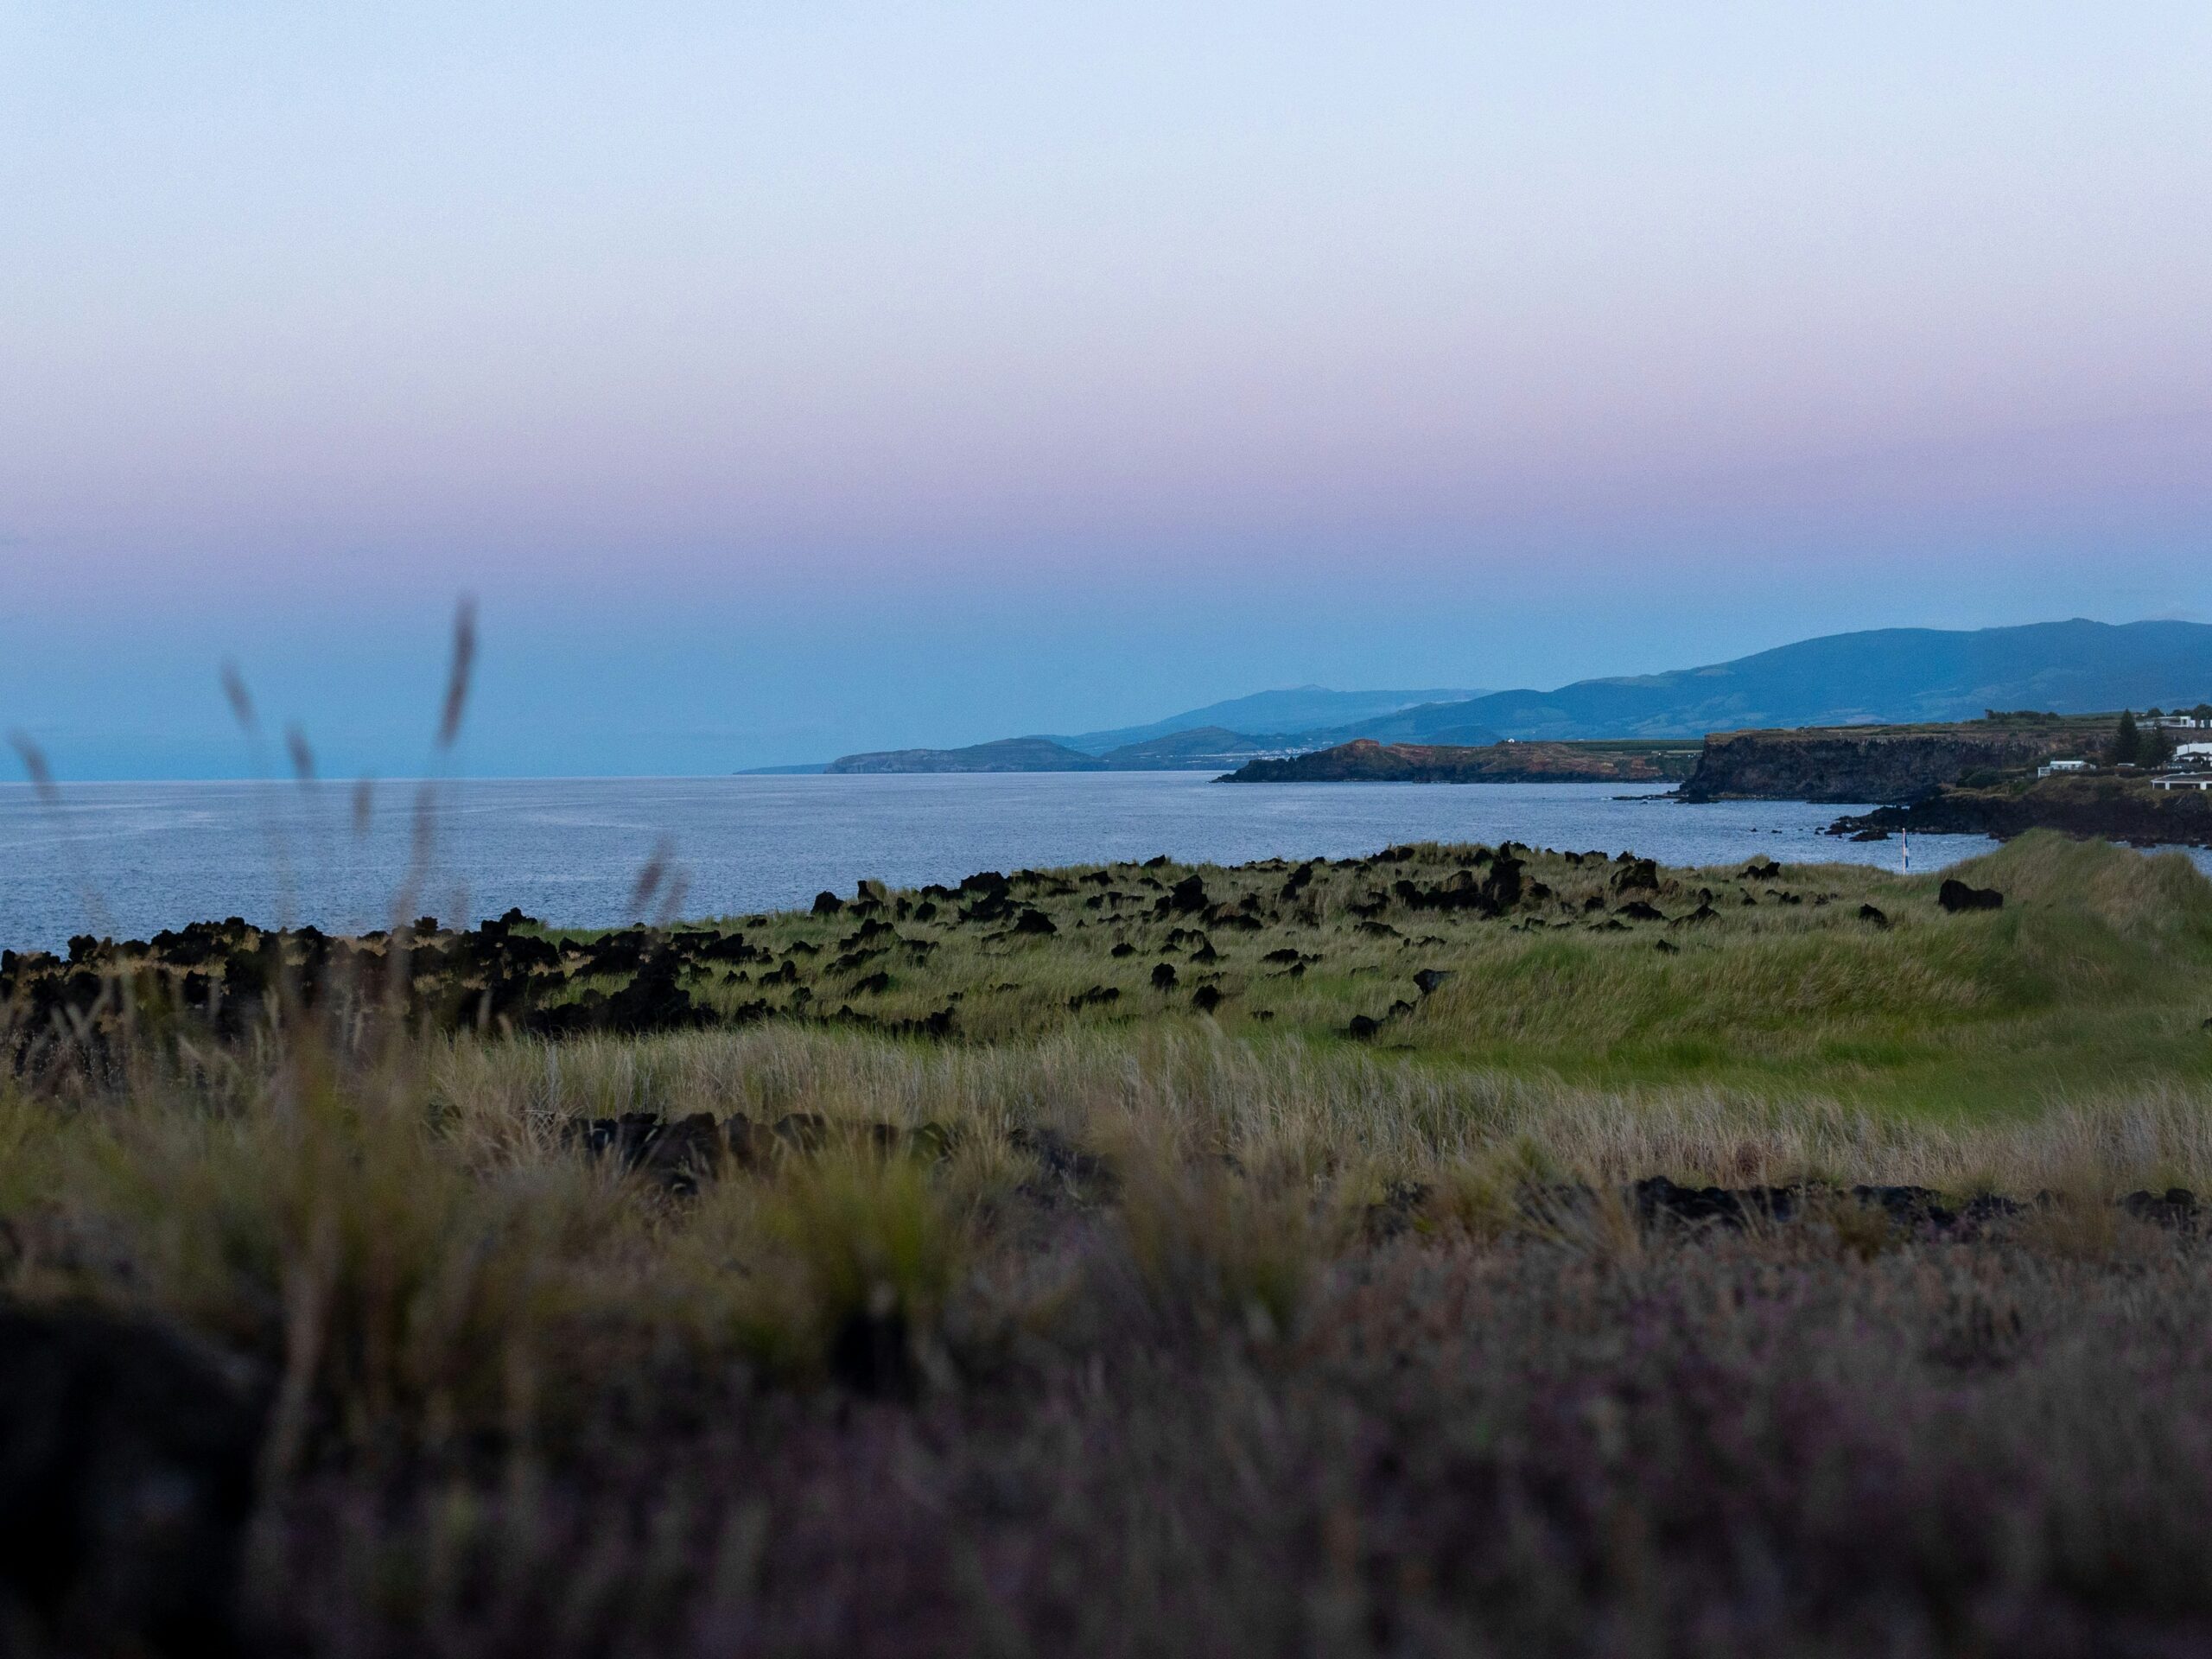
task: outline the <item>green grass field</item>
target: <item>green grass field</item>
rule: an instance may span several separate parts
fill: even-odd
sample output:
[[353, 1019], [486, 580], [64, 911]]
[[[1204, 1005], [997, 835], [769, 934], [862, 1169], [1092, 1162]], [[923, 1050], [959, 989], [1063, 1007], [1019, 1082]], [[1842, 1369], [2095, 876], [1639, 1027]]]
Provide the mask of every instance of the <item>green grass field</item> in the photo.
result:
[[[1390, 894], [1397, 880], [1427, 887], [1479, 868], [1470, 848], [1416, 847], [1402, 864], [1322, 867], [1292, 901], [1280, 897], [1290, 866], [1029, 872], [1012, 889], [1019, 904], [1051, 918], [1050, 937], [958, 924], [949, 912], [893, 925], [920, 952], [893, 947], [842, 974], [827, 969], [854, 927], [843, 916], [729, 918], [778, 959], [805, 962], [804, 996], [707, 975], [689, 983], [725, 1010], [765, 997], [778, 1009], [812, 1014], [846, 1006], [884, 1019], [917, 1019], [955, 1001], [964, 1039], [998, 1045], [1072, 1031], [1101, 1034], [1205, 1028], [1267, 1051], [1344, 1046], [1356, 1015], [1383, 1021], [1364, 1048], [1449, 1072], [1466, 1067], [1615, 1089], [1693, 1087], [1934, 1115], [2024, 1114], [2086, 1094], [2212, 1082], [2212, 888], [2177, 855], [2150, 859], [2102, 845], [2030, 836], [1956, 874], [2007, 894], [2002, 912], [1948, 916], [1935, 903], [1938, 878], [1904, 879], [1855, 866], [1807, 866], [1746, 880], [1738, 868], [1662, 871], [1654, 888], [1617, 889], [1619, 863], [1526, 854], [1523, 898], [1507, 918], [1408, 906]], [[1213, 907], [1252, 918], [1251, 930], [1152, 912], [1160, 897], [1195, 874]], [[1642, 900], [1673, 921], [1616, 921], [1624, 905]], [[1210, 1016], [1190, 1006], [1200, 985], [1222, 995]], [[853, 984], [881, 968], [889, 988], [855, 994]], [[1425, 969], [1450, 975], [1429, 995], [1414, 979]], [[1174, 969], [1172, 990], [1152, 984], [1160, 963]], [[1113, 1001], [1069, 1004], [1103, 988]]]
[[[233, 939], [210, 966], [90, 941], [78, 966], [16, 959], [0, 1141], [0, 1447], [83, 1460], [104, 1446], [160, 1491], [238, 1490], [238, 1504], [142, 1505], [105, 1462], [43, 1488], [95, 1508], [45, 1537], [88, 1540], [35, 1578], [0, 1571], [0, 1639], [15, 1650], [414, 1654], [2084, 1652], [2130, 1630], [2162, 1653], [2210, 1640], [2212, 1317], [2196, 1201], [2147, 1211], [2118, 1197], [2212, 1182], [2212, 887], [2184, 860], [2031, 836], [1954, 874], [2005, 894], [2001, 910], [1946, 913], [1934, 880], [1842, 867], [1687, 871], [1518, 849], [1421, 847], [1336, 865], [1071, 869], [612, 938], [520, 930], [542, 966], [496, 1014], [492, 972], [453, 934], [372, 940], [317, 979], [302, 940]], [[1654, 1217], [1630, 1185], [1650, 1176], [1738, 1188], [1796, 1184], [1791, 1217], [1711, 1227]], [[601, 969], [631, 950], [678, 963], [646, 1031], [594, 1026], [626, 982]], [[1854, 1198], [1861, 1181], [2021, 1200], [1957, 1229]], [[192, 975], [237, 993], [222, 1018], [178, 1001]], [[624, 1115], [651, 1114], [659, 1141], [609, 1139]]]

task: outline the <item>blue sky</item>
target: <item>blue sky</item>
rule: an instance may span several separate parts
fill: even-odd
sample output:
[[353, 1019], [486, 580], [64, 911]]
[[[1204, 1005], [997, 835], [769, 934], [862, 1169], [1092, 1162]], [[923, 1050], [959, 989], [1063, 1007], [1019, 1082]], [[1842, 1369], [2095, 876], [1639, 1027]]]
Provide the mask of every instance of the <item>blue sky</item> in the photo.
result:
[[422, 762], [454, 596], [480, 598], [485, 671], [462, 760], [481, 772], [711, 772], [873, 747], [1121, 724], [1274, 684], [1532, 684], [1710, 660], [1837, 628], [2212, 613], [2212, 12], [2199, 4], [1529, 5], [690, 6], [0, 4], [0, 721], [37, 735], [65, 776], [233, 775], [249, 766], [216, 690], [216, 664], [235, 657], [272, 718], [302, 720], [335, 771], [403, 772]]

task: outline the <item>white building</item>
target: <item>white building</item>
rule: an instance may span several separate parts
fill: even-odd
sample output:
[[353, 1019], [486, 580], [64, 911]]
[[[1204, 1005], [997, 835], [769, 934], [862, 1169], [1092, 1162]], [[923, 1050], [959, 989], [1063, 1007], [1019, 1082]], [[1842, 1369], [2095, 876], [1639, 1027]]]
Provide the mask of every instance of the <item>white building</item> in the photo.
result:
[[2172, 756], [2176, 760], [2186, 762], [2200, 762], [2212, 764], [2212, 741], [2194, 741], [2177, 745]]
[[2068, 759], [2050, 761], [2038, 767], [2037, 777], [2046, 777], [2057, 773], [2084, 772], [2090, 768], [2090, 763], [2085, 760]]

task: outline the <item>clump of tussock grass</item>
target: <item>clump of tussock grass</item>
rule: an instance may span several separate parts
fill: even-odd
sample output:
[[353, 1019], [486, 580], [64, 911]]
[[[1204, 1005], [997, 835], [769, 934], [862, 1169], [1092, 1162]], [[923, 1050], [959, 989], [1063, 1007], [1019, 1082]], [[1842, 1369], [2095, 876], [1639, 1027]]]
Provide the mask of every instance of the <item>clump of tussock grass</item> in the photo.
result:
[[2026, 835], [1945, 874], [1974, 885], [1996, 887], [2006, 894], [2008, 906], [2083, 915], [2124, 936], [2153, 938], [2201, 948], [2212, 944], [2212, 886], [2184, 855], [2172, 851], [2143, 855], [2105, 842], [2077, 841], [2050, 831]]
[[811, 1351], [827, 1371], [865, 1393], [909, 1393], [926, 1374], [945, 1370], [938, 1327], [960, 1272], [968, 1240], [946, 1195], [908, 1159], [856, 1154], [803, 1162], [777, 1184], [765, 1208], [765, 1227], [804, 1286]]
[[27, 1204], [8, 1287], [35, 1300], [86, 1298], [181, 1319], [260, 1363], [276, 1388], [270, 1453], [283, 1466], [312, 1435], [367, 1450], [503, 1422], [551, 1338], [564, 1265], [626, 1220], [569, 1160], [533, 1160], [493, 1167], [472, 1160], [442, 1127], [433, 1101], [405, 1080], [336, 1075], [294, 1058], [244, 1107], [200, 1111], [168, 1094], [137, 1094], [48, 1121], [36, 1138], [40, 1195]]

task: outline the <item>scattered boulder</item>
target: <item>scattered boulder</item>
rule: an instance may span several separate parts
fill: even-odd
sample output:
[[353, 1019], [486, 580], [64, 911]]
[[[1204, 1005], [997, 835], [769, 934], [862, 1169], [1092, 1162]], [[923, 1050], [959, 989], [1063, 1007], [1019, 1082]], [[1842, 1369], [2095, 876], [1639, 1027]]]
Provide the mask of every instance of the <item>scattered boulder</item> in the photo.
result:
[[2121, 1208], [2136, 1219], [2160, 1225], [2194, 1230], [2199, 1217], [2199, 1201], [2191, 1190], [2175, 1185], [2157, 1195], [2147, 1190], [2139, 1190], [2128, 1193], [2119, 1201]]
[[742, 1112], [733, 1115], [722, 1126], [723, 1141], [729, 1160], [737, 1168], [749, 1170], [756, 1168], [770, 1152], [770, 1147], [766, 1131]]
[[1211, 904], [1203, 880], [1198, 875], [1192, 875], [1175, 884], [1163, 902], [1167, 909], [1179, 913], [1192, 914], [1207, 911]]
[[713, 1176], [728, 1143], [721, 1128], [711, 1114], [702, 1112], [689, 1115], [664, 1127], [648, 1138], [643, 1156], [636, 1166], [641, 1173], [671, 1192], [687, 1195], [696, 1191], [702, 1180]]
[[1889, 918], [1884, 912], [1871, 903], [1863, 903], [1858, 911], [1858, 919], [1869, 923], [1878, 929], [1887, 929], [1890, 925]]
[[[1755, 1218], [1780, 1222], [1790, 1220], [1803, 1213], [1807, 1198], [1818, 1189], [1796, 1185], [1728, 1188], [1681, 1186], [1662, 1176], [1635, 1182], [1626, 1194], [1640, 1221], [1648, 1225], [1662, 1219], [1690, 1224], [1715, 1223], [1729, 1228], [1741, 1227]], [[1939, 1192], [1920, 1186], [1860, 1185], [1848, 1189], [1847, 1198], [1862, 1206], [1880, 1211], [1893, 1222], [1906, 1227], [1925, 1226], [1942, 1232], [1955, 1230], [1964, 1220], [1977, 1222], [2017, 1214], [2020, 1206], [2009, 1200], [1986, 1195], [1971, 1202], [1962, 1214], [1943, 1207]]]
[[1611, 886], [1614, 892], [1619, 893], [1639, 890], [1656, 891], [1661, 883], [1656, 861], [1649, 858], [1634, 858], [1624, 854], [1622, 864], [1612, 878]]
[[1882, 1210], [1893, 1222], [1910, 1226], [1925, 1224], [1941, 1230], [1955, 1225], [1957, 1216], [1941, 1204], [1941, 1194], [1929, 1188], [1914, 1185], [1857, 1185], [1850, 1189], [1851, 1196], [1862, 1205]]
[[626, 1173], [637, 1173], [664, 1190], [681, 1196], [696, 1192], [702, 1180], [713, 1176], [725, 1152], [748, 1164], [755, 1151], [750, 1122], [741, 1115], [726, 1126], [718, 1125], [710, 1114], [696, 1113], [670, 1123], [655, 1113], [629, 1112], [614, 1118], [574, 1120], [563, 1127], [563, 1141], [581, 1147], [590, 1157], [612, 1159]]
[[594, 1030], [628, 1035], [700, 1027], [715, 1022], [714, 1012], [696, 1002], [677, 982], [679, 966], [672, 954], [662, 952], [650, 958], [629, 982], [610, 995], [589, 990], [578, 1001], [533, 1010], [524, 1022], [527, 1028], [541, 1035], [562, 1036]]
[[1728, 1228], [1739, 1228], [1756, 1216], [1781, 1221], [1796, 1215], [1802, 1193], [1794, 1187], [1758, 1187], [1734, 1190], [1713, 1186], [1689, 1188], [1662, 1176], [1637, 1181], [1629, 1190], [1629, 1198], [1638, 1220], [1648, 1226], [1665, 1219], [1692, 1225], [1713, 1222]]
[[779, 1119], [771, 1131], [778, 1141], [796, 1150], [810, 1153], [819, 1151], [828, 1141], [830, 1128], [827, 1119], [818, 1114], [804, 1113], [790, 1113]]
[[1946, 912], [1955, 913], [1974, 911], [1995, 911], [2002, 908], [2005, 900], [2002, 893], [1994, 889], [1976, 888], [1955, 878], [1946, 878], [1939, 889], [1938, 904]]

